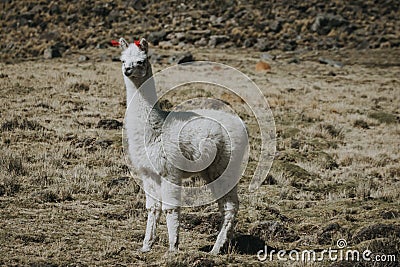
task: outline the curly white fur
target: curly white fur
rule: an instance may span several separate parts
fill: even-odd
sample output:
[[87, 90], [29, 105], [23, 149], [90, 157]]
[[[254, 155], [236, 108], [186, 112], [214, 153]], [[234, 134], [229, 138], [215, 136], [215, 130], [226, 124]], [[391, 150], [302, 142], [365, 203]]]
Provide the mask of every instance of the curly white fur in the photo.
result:
[[243, 123], [239, 117], [218, 110], [195, 110], [191, 112], [167, 112], [160, 109], [157, 104], [157, 96], [150, 63], [147, 58], [147, 40], [141, 39], [140, 44], [129, 44], [121, 37], [120, 42], [123, 51], [121, 56], [123, 74], [127, 92], [127, 111], [125, 125], [127, 134], [129, 155], [132, 163], [140, 175], [146, 195], [146, 207], [148, 211], [147, 227], [142, 249], [143, 252], [149, 251], [154, 243], [156, 235], [156, 226], [162, 210], [166, 211], [166, 218], [169, 237], [169, 250], [173, 251], [178, 248], [179, 238], [179, 223], [181, 200], [180, 186], [183, 179], [195, 174], [199, 174], [209, 183], [220, 177], [224, 172], [224, 178], [218, 187], [211, 187], [212, 192], [216, 195], [224, 188], [232, 189], [218, 200], [219, 208], [223, 218], [221, 230], [211, 252], [216, 255], [227, 242], [232, 231], [235, 216], [238, 210], [238, 200], [236, 184], [240, 177], [240, 166], [243, 159], [247, 143], [247, 134]]

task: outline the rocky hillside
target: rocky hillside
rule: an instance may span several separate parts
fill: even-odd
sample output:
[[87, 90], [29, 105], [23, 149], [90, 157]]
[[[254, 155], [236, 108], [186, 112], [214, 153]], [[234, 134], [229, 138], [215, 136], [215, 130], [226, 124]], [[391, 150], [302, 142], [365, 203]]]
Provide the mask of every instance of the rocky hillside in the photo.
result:
[[128, 1], [94, 0], [78, 1], [32, 0], [26, 1], [2, 0], [0, 12], [1, 33], [0, 58], [38, 57], [43, 55], [47, 48], [53, 49], [48, 57], [61, 56], [67, 51], [76, 51], [82, 49], [106, 48], [111, 40], [123, 36], [129, 39], [145, 36], [153, 45], [165, 48], [199, 46], [227, 48], [232, 47], [244, 47], [261, 51], [276, 49], [289, 51], [299, 49], [326, 49], [340, 47], [364, 49], [368, 48], [395, 47], [400, 46], [400, 1], [394, 0], [312, 1], [283, 0], [260, 1], [256, 0], [242, 1], [229, 0], [209, 1], [192, 1], [170, 0], [158, 1], [132, 0]]

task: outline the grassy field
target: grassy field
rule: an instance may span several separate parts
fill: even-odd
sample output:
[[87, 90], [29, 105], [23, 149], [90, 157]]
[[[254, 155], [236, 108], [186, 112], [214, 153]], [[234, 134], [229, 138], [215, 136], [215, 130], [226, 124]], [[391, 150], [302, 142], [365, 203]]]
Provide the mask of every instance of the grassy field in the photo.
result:
[[[194, 51], [195, 58], [228, 64], [250, 76], [263, 92], [274, 114], [277, 136], [277, 155], [267, 180], [255, 194], [249, 194], [247, 187], [255, 162], [251, 161], [239, 187], [241, 203], [234, 242], [221, 256], [211, 256], [205, 252], [215, 241], [220, 221], [216, 205], [183, 210], [180, 252], [173, 255], [166, 254], [168, 240], [164, 217], [159, 228], [159, 239], [152, 252], [145, 254], [138, 253], [144, 234], [146, 217], [143, 192], [130, 176], [124, 157], [121, 132], [125, 109], [125, 91], [119, 63], [101, 59], [105, 57], [93, 52], [89, 61], [79, 63], [76, 56], [52, 60], [30, 60], [10, 64], [0, 63], [0, 225], [0, 265], [11, 266], [160, 266], [319, 266], [323, 265], [346, 266], [366, 266], [355, 262], [340, 265], [336, 262], [281, 262], [275, 254], [273, 261], [260, 262], [255, 254], [266, 245], [276, 249], [321, 250], [335, 246], [338, 239], [346, 239], [349, 248], [361, 250], [369, 249], [375, 254], [395, 255], [398, 262], [373, 263], [369, 266], [398, 266], [400, 242], [400, 49], [369, 51], [353, 51], [287, 53], [275, 51], [276, 59], [270, 62], [270, 72], [256, 72], [254, 67], [260, 58], [260, 53], [250, 53], [243, 59], [243, 51]], [[205, 96], [220, 98], [239, 110], [242, 103], [226, 94], [216, 95], [204, 91]], [[340, 68], [319, 63], [318, 57], [340, 60], [346, 65]], [[255, 125], [254, 117], [238, 112], [248, 125]], [[170, 64], [161, 62], [153, 64], [154, 70], [161, 70]], [[257, 136], [251, 133], [251, 147], [258, 149]], [[179, 95], [169, 100], [173, 105], [179, 103]], [[117, 57], [118, 49], [106, 52]], [[167, 55], [173, 52], [159, 50], [158, 54]]]

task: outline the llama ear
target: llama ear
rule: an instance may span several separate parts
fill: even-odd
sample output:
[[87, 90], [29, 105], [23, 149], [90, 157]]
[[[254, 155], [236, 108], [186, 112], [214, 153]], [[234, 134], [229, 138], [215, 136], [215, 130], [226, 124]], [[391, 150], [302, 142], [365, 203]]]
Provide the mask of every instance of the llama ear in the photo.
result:
[[119, 41], [120, 46], [123, 50], [127, 49], [129, 45], [127, 41], [123, 38], [120, 38]]
[[148, 50], [148, 43], [143, 37], [140, 41], [140, 46], [141, 50], [145, 51], [147, 54]]

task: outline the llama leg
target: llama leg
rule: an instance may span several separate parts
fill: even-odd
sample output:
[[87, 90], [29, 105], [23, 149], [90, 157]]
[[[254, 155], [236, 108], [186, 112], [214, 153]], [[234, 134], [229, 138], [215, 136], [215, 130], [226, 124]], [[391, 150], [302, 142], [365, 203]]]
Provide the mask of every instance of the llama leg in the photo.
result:
[[239, 205], [237, 193], [237, 187], [231, 190], [228, 194], [219, 200], [218, 201], [219, 208], [223, 218], [222, 226], [215, 243], [210, 253], [213, 254], [218, 254], [224, 245], [226, 245], [228, 241], [232, 234], [234, 223], [235, 217], [237, 213]]
[[[155, 200], [154, 205], [147, 209], [148, 210], [148, 214], [146, 230], [145, 236], [141, 250], [143, 252], [147, 252], [151, 250], [151, 248], [155, 241], [156, 237], [156, 230], [157, 224], [159, 220], [161, 212], [161, 205], [162, 204]], [[146, 198], [151, 198], [151, 196], [146, 196]]]
[[178, 250], [179, 240], [179, 232], [180, 222], [179, 224], [180, 216], [180, 208], [174, 208], [176, 209], [172, 209], [166, 210], [166, 219], [168, 231], [169, 239], [169, 251], [174, 251]]
[[148, 216], [145, 236], [141, 250], [143, 252], [148, 252], [151, 248], [155, 241], [156, 237], [156, 230], [157, 224], [160, 218], [161, 210], [161, 205], [160, 186], [158, 180], [152, 180], [146, 179], [148, 180], [143, 180], [143, 183], [146, 194], [146, 208], [148, 212]]
[[175, 179], [167, 178], [162, 180], [161, 186], [162, 200], [162, 208], [166, 214], [166, 220], [169, 238], [169, 251], [175, 251], [178, 249], [179, 241], [180, 213], [181, 191], [180, 187], [176, 184], [180, 185], [180, 182], [174, 183]]

